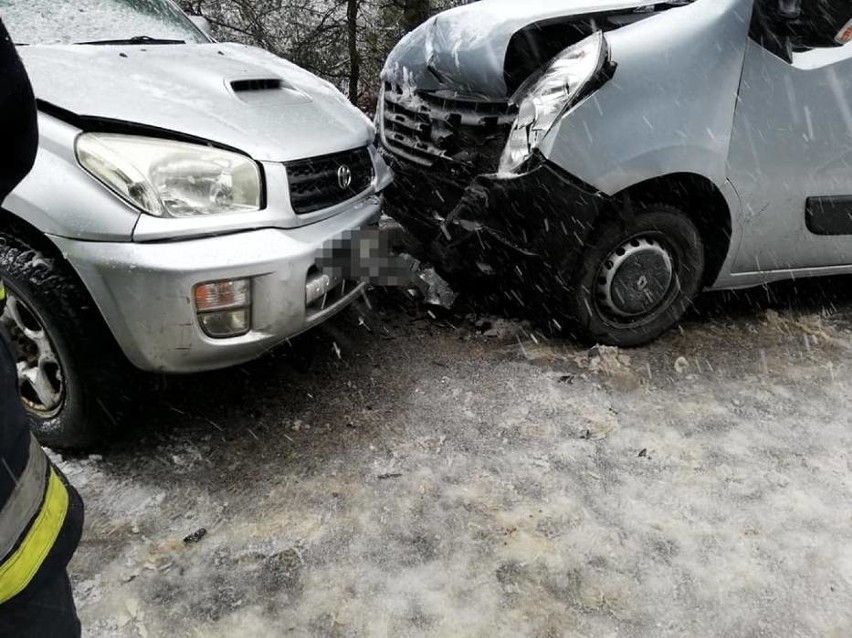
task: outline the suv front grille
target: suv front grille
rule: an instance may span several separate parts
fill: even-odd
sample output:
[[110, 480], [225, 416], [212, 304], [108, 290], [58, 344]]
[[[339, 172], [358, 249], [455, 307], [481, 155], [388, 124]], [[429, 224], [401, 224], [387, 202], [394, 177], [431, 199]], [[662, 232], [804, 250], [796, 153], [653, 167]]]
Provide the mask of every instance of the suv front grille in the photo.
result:
[[468, 163], [485, 146], [490, 147], [496, 145], [501, 149], [507, 138], [509, 129], [515, 118], [515, 110], [507, 101], [462, 99], [456, 96], [446, 97], [438, 93], [404, 91], [397, 85], [385, 81], [383, 88], [383, 115], [381, 123], [384, 144], [392, 152], [404, 158], [422, 165], [431, 166], [437, 159], [449, 159]]
[[[369, 151], [366, 147], [339, 153], [286, 163], [291, 205], [296, 214], [306, 214], [334, 206], [348, 200], [366, 190], [373, 181], [373, 166]], [[348, 168], [349, 183], [345, 184], [345, 172]]]

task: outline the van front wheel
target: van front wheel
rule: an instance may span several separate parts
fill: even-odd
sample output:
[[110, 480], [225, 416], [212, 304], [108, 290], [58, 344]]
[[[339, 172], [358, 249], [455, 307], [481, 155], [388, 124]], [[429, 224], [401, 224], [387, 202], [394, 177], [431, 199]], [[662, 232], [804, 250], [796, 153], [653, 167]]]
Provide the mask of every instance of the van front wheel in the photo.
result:
[[677, 323], [700, 290], [704, 272], [704, 248], [698, 230], [685, 213], [674, 206], [659, 204], [642, 207], [629, 217], [609, 221], [600, 229], [593, 244], [587, 249], [574, 276], [571, 291], [566, 302], [574, 334], [585, 341], [624, 347], [638, 346], [652, 341]]

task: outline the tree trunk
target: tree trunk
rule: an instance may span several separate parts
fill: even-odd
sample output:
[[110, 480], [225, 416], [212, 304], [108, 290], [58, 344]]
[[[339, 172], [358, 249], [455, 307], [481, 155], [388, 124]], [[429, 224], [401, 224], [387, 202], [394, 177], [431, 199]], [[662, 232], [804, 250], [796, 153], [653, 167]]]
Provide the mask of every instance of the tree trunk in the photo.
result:
[[347, 0], [347, 33], [349, 60], [349, 80], [348, 95], [349, 99], [353, 104], [357, 105], [359, 93], [360, 73], [360, 55], [358, 49], [357, 34], [358, 36], [358, 26], [357, 22], [360, 0]]

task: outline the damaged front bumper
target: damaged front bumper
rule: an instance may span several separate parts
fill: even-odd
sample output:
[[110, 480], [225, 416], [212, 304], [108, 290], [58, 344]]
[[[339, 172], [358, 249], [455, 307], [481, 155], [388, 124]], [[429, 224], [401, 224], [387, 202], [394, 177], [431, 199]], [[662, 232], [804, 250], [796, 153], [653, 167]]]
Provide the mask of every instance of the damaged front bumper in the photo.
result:
[[441, 274], [455, 286], [465, 288], [478, 288], [485, 279], [493, 279], [518, 300], [531, 290], [546, 293], [565, 286], [562, 281], [563, 274], [573, 271], [595, 222], [611, 201], [590, 187], [574, 179], [546, 160], [538, 158], [522, 173], [467, 176], [462, 172], [425, 170], [394, 159], [390, 159], [397, 176], [396, 185], [388, 197], [388, 212], [423, 241], [427, 254]]

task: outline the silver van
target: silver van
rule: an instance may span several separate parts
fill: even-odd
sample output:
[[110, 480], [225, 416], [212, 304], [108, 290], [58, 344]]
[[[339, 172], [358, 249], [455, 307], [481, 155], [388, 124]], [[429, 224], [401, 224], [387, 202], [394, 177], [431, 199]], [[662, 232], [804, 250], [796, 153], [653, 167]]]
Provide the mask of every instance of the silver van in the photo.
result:
[[437, 15], [398, 44], [383, 69], [383, 93], [377, 116], [383, 149], [397, 175], [387, 211], [427, 244], [432, 257], [454, 283], [477, 285], [489, 277], [497, 296], [534, 306], [557, 326], [585, 340], [625, 346], [647, 343], [677, 323], [699, 290], [751, 287], [782, 279], [852, 273], [852, 2], [831, 0], [672, 0], [663, 3], [631, 0], [484, 0]]
[[316, 266], [323, 249], [379, 221], [381, 193], [392, 175], [374, 148], [374, 125], [329, 83], [261, 49], [215, 42], [169, 0], [0, 0], [0, 12], [32, 80], [39, 107], [40, 147], [33, 171], [3, 203], [0, 215], [0, 272], [10, 297], [2, 321], [16, 342], [22, 394], [38, 434], [48, 444], [75, 445], [91, 441], [99, 424], [111, 421], [110, 401], [132, 389], [125, 362], [145, 371], [187, 373], [240, 364], [325, 320], [351, 302], [361, 290], [359, 283], [336, 278]]

